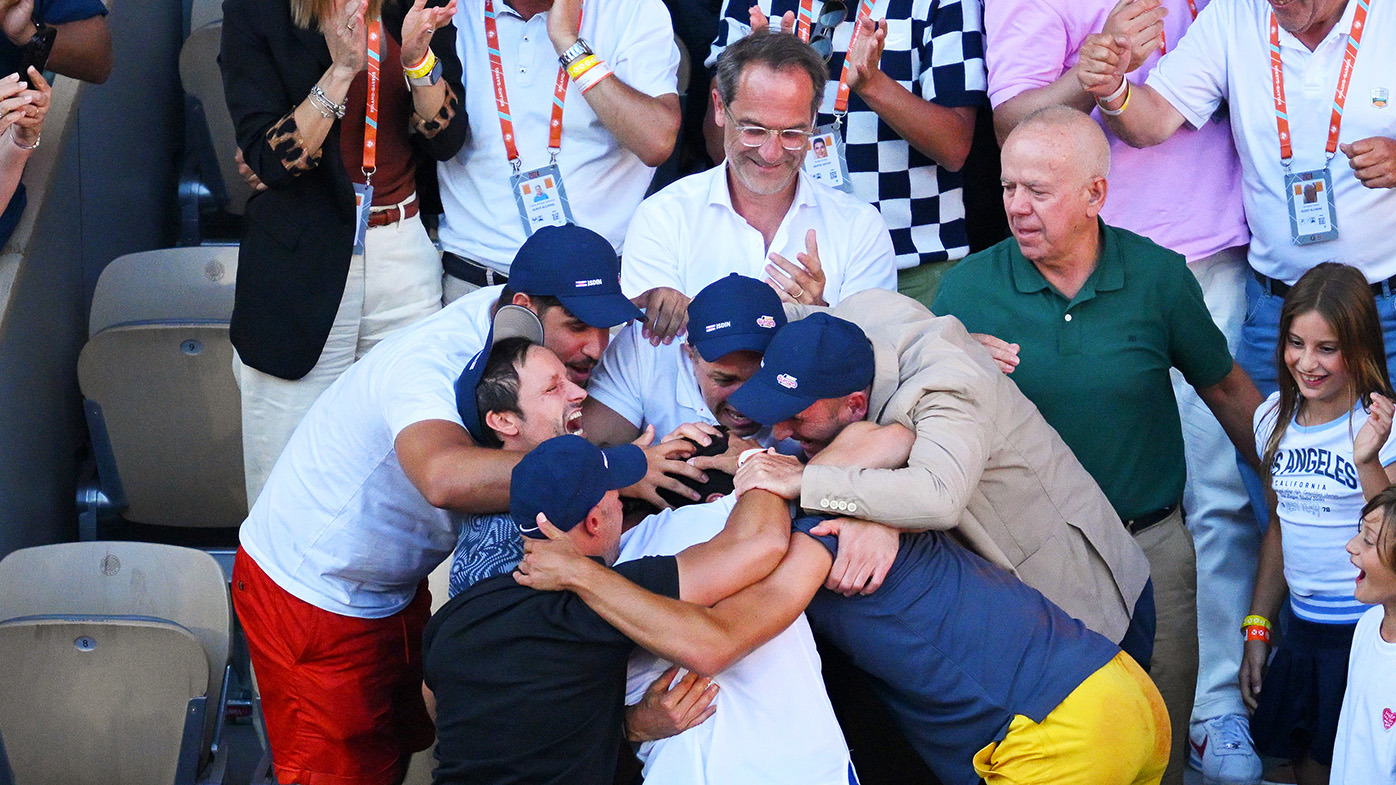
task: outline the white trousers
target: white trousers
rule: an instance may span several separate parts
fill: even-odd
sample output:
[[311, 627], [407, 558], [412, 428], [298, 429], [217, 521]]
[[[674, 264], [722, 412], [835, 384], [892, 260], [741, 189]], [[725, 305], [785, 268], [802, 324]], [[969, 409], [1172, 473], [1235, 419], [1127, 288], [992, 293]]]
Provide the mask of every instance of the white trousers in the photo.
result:
[[[1216, 418], [1177, 370], [1171, 372], [1183, 429], [1187, 474], [1183, 505], [1196, 550], [1199, 666], [1192, 721], [1199, 722], [1232, 713], [1246, 714], [1237, 684], [1243, 646], [1239, 627], [1250, 601], [1256, 568], [1260, 538], [1237, 467], [1235, 449]], [[1245, 281], [1248, 272], [1245, 247], [1224, 250], [1188, 265], [1201, 285], [1208, 310], [1226, 338], [1234, 357], [1246, 308]]]
[[394, 331], [438, 311], [441, 306], [440, 253], [432, 243], [418, 216], [367, 230], [364, 254], [352, 256], [345, 290], [326, 343], [314, 368], [303, 378], [289, 381], [248, 367], [235, 355], [233, 366], [241, 392], [244, 462], [249, 508], [255, 502], [274, 465], [306, 411], [330, 384], [382, 339]]

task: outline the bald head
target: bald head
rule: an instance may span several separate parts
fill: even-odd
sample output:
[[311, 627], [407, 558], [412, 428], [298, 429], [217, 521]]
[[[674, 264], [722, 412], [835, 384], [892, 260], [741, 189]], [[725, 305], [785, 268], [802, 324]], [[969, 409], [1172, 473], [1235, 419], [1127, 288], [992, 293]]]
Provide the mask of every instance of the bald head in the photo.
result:
[[1066, 159], [1082, 176], [1107, 178], [1110, 166], [1109, 144], [1100, 126], [1086, 114], [1073, 108], [1062, 106], [1051, 106], [1034, 111], [1021, 121], [1005, 141], [1004, 149], [1015, 143], [1031, 139], [1034, 144]]
[[1001, 180], [1004, 191], [1004, 204], [1011, 229], [1024, 256], [1040, 266], [1088, 271], [1095, 265], [1098, 233], [1097, 218], [1105, 202], [1110, 158], [1108, 142], [1099, 126], [1082, 112], [1064, 106], [1037, 110], [1022, 121], [1005, 140], [1002, 152]]

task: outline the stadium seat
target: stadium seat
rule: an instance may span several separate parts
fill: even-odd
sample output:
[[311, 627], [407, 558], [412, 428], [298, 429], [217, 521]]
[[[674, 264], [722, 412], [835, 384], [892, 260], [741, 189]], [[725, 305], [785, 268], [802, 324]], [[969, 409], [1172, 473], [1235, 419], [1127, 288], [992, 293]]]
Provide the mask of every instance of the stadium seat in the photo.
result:
[[99, 519], [120, 514], [126, 521], [160, 526], [236, 528], [247, 514], [243, 471], [240, 398], [232, 370], [233, 351], [228, 338], [237, 258], [236, 246], [206, 246], [141, 252], [116, 259], [103, 270], [93, 295], [89, 340], [78, 358], [78, 381], [84, 395], [97, 467], [97, 484], [79, 489], [81, 539], [97, 539]]
[[216, 177], [220, 182], [206, 184], [215, 195], [221, 190], [224, 199], [219, 206], [231, 215], [242, 215], [253, 190], [238, 173], [234, 157], [237, 148], [234, 127], [227, 107], [218, 59], [221, 45], [221, 19], [194, 29], [184, 43], [179, 56], [179, 74], [186, 94], [196, 100], [211, 149], [213, 171], [204, 173], [205, 177]]
[[[80, 542], [21, 549], [0, 560], [0, 663], [0, 733], [18, 785], [34, 782], [194, 782], [195, 771], [204, 771], [202, 782], [219, 782], [225, 759], [218, 754], [229, 660], [232, 613], [223, 570], [208, 553], [176, 546], [128, 542]], [[116, 759], [123, 755], [143, 762], [129, 765]], [[34, 704], [49, 696], [41, 717]], [[93, 780], [84, 767], [91, 765], [100, 776]], [[191, 642], [198, 659], [188, 653]]]

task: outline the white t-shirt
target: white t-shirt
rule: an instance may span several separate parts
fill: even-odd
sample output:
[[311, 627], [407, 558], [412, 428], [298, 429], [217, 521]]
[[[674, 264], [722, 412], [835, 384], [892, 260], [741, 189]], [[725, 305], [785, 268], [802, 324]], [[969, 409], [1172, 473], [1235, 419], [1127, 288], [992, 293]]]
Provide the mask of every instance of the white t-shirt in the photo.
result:
[[[639, 753], [646, 781], [675, 785], [729, 785], [733, 783], [761, 783], [765, 785], [848, 785], [850, 766], [849, 752], [824, 688], [820, 661], [807, 620], [802, 613], [790, 627], [714, 677], [720, 688], [716, 713], [702, 724], [676, 736], [642, 744]], [[619, 562], [655, 555], [673, 555], [692, 545], [709, 540], [722, 530], [737, 500], [733, 494], [713, 502], [664, 511], [647, 518], [623, 536]], [[639, 702], [648, 687], [672, 664], [640, 649], [630, 660], [626, 703]]]
[[[1249, 257], [1252, 268], [1266, 276], [1291, 283], [1321, 261], [1339, 261], [1358, 267], [1372, 283], [1396, 275], [1396, 233], [1390, 230], [1391, 216], [1396, 215], [1396, 189], [1364, 187], [1355, 177], [1346, 156], [1339, 150], [1330, 165], [1340, 235], [1336, 240], [1301, 246], [1292, 244], [1272, 85], [1269, 39], [1270, 4], [1265, 0], [1235, 0], [1210, 3], [1173, 49], [1159, 61], [1146, 80], [1196, 128], [1202, 127], [1225, 100], [1242, 169], [1244, 205], [1252, 236]], [[1312, 53], [1288, 31], [1279, 31], [1286, 101], [1294, 155], [1291, 172], [1322, 169], [1332, 108], [1347, 39], [1358, 3], [1350, 1], [1331, 31]], [[1341, 144], [1375, 136], [1396, 137], [1396, 3], [1373, 2], [1351, 79], [1340, 130]]]
[[[643, 336], [638, 321], [624, 327], [611, 341], [598, 364], [588, 387], [588, 395], [617, 413], [639, 429], [654, 424], [656, 441], [671, 433], [682, 424], [699, 422], [717, 426], [717, 420], [702, 397], [685, 344], [681, 341], [653, 346]], [[764, 427], [751, 437], [765, 448], [774, 445], [770, 427]], [[794, 454], [800, 450], [797, 443], [787, 441], [775, 446], [781, 453]]]
[[[1353, 440], [1368, 418], [1359, 401], [1349, 414], [1323, 424], [1304, 426], [1292, 421], [1283, 435], [1271, 469], [1273, 487], [1277, 496], [1284, 555], [1284, 571], [1291, 595], [1291, 606], [1296, 616], [1314, 622], [1352, 624], [1367, 608], [1352, 597], [1357, 572], [1344, 548], [1358, 528], [1364, 499], [1353, 457]], [[1257, 452], [1262, 455], [1275, 425], [1279, 396], [1276, 391], [1258, 408], [1254, 416]], [[1378, 453], [1383, 467], [1396, 461], [1396, 440], [1390, 438]]]
[[1330, 785], [1389, 785], [1396, 781], [1396, 644], [1381, 638], [1380, 627], [1384, 617], [1384, 607], [1368, 608], [1357, 624], [1350, 651], [1347, 686], [1339, 720], [1330, 776]]
[[503, 286], [474, 291], [431, 316], [383, 341], [345, 372], [315, 401], [293, 434], [239, 532], [242, 547], [277, 585], [305, 602], [334, 613], [357, 618], [383, 618], [399, 611], [411, 602], [419, 582], [452, 551], [461, 518], [429, 504], [403, 472], [394, 449], [395, 438], [407, 425], [426, 420], [444, 420], [460, 425], [453, 386], [468, 360], [482, 349], [489, 329], [489, 312]]
[[734, 210], [726, 176], [726, 164], [678, 180], [639, 204], [627, 235], [621, 282], [623, 293], [632, 298], [658, 286], [675, 288], [691, 298], [711, 283], [734, 272], [764, 281], [769, 252], [777, 254], [798, 265], [797, 255], [805, 252], [806, 230], [814, 228], [820, 261], [826, 277], [824, 299], [832, 306], [855, 292], [871, 288], [897, 289], [897, 281], [893, 245], [885, 222], [876, 208], [859, 199], [814, 181], [800, 172], [795, 198], [767, 250], [763, 235]]
[[[466, 74], [464, 106], [470, 122], [470, 137], [456, 156], [438, 165], [444, 213], [439, 231], [443, 249], [506, 273], [525, 237], [513, 192], [486, 47], [483, 0], [461, 0], [455, 20], [458, 52]], [[655, 171], [619, 143], [597, 116], [572, 80], [565, 95], [561, 149], [557, 160], [572, 213], [577, 223], [602, 235], [620, 252], [630, 218], [648, 188]], [[669, 15], [661, 0], [587, 0], [580, 35], [623, 83], [648, 96], [676, 94], [679, 56]], [[523, 172], [549, 164], [549, 128], [559, 61], [547, 32], [548, 11], [536, 14], [526, 22], [502, 0], [494, 0], [508, 102]]]

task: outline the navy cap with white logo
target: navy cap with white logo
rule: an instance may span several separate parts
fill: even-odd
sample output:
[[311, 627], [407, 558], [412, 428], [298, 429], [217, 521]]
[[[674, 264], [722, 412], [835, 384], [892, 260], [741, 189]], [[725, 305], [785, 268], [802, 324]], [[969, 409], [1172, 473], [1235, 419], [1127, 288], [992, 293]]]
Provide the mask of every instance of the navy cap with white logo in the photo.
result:
[[705, 286], [688, 305], [688, 341], [706, 361], [712, 362], [734, 351], [745, 350], [764, 352], [776, 332], [788, 322], [780, 298], [770, 286], [759, 280], [734, 273]]
[[575, 225], [541, 227], [525, 241], [514, 258], [509, 271], [509, 285], [514, 291], [532, 295], [556, 296], [572, 314], [592, 327], [609, 328], [643, 316], [640, 310], [621, 293], [619, 260], [613, 248], [605, 238], [595, 232]]
[[476, 390], [483, 376], [491, 352], [497, 343], [509, 338], [523, 337], [535, 344], [543, 344], [543, 330], [539, 318], [529, 309], [514, 305], [506, 305], [499, 308], [493, 316], [485, 347], [469, 361], [455, 383], [457, 409], [465, 426], [477, 444], [486, 443], [482, 413], [478, 411]]
[[602, 450], [579, 436], [569, 434], [549, 439], [527, 454], [513, 469], [511, 477], [510, 514], [523, 535], [540, 539], [545, 537], [536, 522], [538, 513], [543, 513], [551, 524], [565, 532], [582, 522], [607, 493], [636, 483], [647, 474], [647, 461], [643, 451], [634, 444], [622, 444]]
[[867, 388], [873, 380], [875, 369], [873, 347], [863, 331], [854, 323], [820, 312], [790, 323], [778, 331], [765, 351], [762, 367], [753, 377], [730, 395], [729, 403], [748, 417], [764, 425], [771, 425], [789, 419], [819, 400], [841, 397]]

